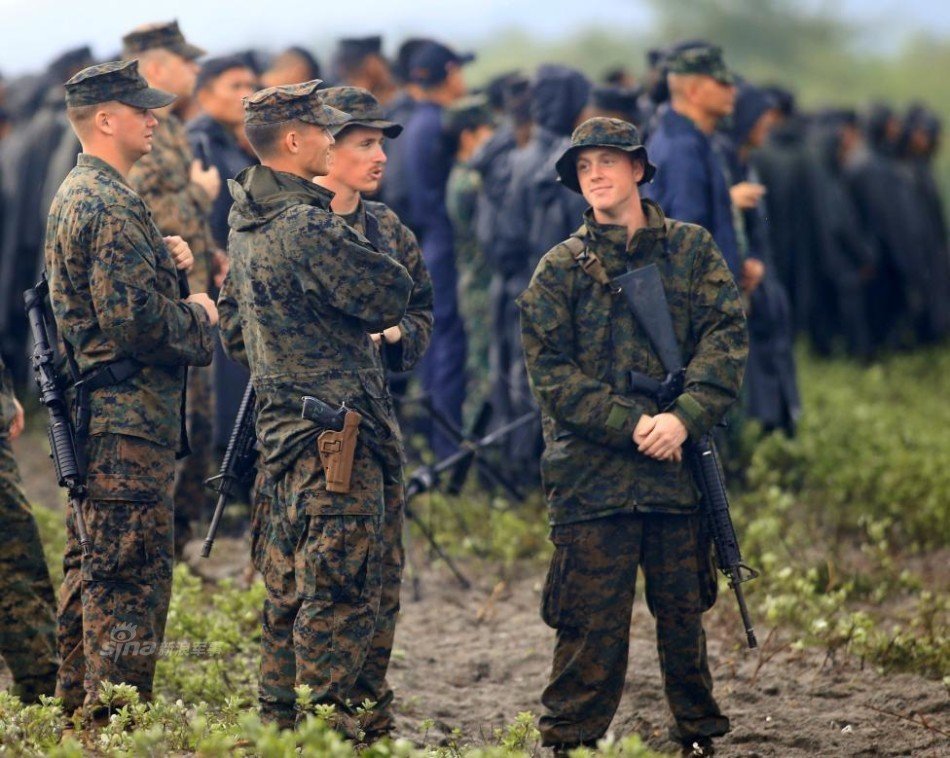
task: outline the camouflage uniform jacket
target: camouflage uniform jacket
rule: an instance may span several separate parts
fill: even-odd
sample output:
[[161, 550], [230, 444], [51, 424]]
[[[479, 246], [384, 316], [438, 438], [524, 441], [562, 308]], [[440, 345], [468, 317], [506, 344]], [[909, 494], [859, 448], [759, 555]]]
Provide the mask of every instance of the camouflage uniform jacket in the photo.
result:
[[361, 200], [353, 214], [340, 215], [344, 221], [369, 240], [375, 249], [389, 255], [406, 268], [413, 281], [413, 285], [405, 315], [399, 323], [403, 335], [398, 343], [384, 345], [382, 353], [387, 369], [396, 372], [412, 370], [428, 347], [433, 323], [433, 291], [432, 284], [414, 233], [402, 223], [397, 215], [383, 203]]
[[[332, 193], [305, 179], [263, 166], [252, 166], [228, 183], [234, 202], [230, 214], [229, 256], [232, 263], [219, 299], [221, 337], [228, 355], [248, 366], [257, 397], [257, 433], [266, 469], [277, 481], [320, 431], [311, 420], [301, 419], [301, 396], [314, 395], [335, 407], [344, 401], [364, 414], [367, 423], [360, 426], [360, 442], [387, 441], [399, 435], [377, 350], [369, 335], [399, 323], [404, 316], [413, 282], [405, 268], [391, 257], [374, 251], [368, 241], [329, 209]], [[390, 445], [388, 465], [399, 468], [398, 446]]]
[[178, 446], [181, 428], [180, 407], [185, 365], [208, 365], [213, 355], [213, 330], [203, 307], [181, 301], [176, 267], [144, 202], [113, 167], [92, 155], [82, 154], [54, 198], [48, 221], [45, 254], [52, 306], [59, 333], [73, 347], [80, 372], [84, 376], [108, 363], [130, 357], [144, 364], [141, 372], [121, 383], [92, 392], [90, 436], [108, 432], [139, 437], [170, 448]]
[[191, 181], [190, 172], [194, 157], [182, 122], [172, 113], [161, 117], [153, 132], [152, 150], [138, 161], [129, 174], [129, 181], [133, 188], [145, 201], [152, 212], [155, 223], [164, 235], [179, 235], [188, 243], [196, 261], [189, 274], [189, 282], [192, 292], [208, 292], [211, 282], [211, 255], [214, 245], [208, 221], [213, 201], [199, 186]]
[[[666, 373], [622, 296], [598, 283], [582, 269], [563, 242], [544, 255], [520, 301], [525, 356], [532, 388], [542, 410], [545, 442], [542, 471], [552, 524], [570, 523], [620, 512], [690, 511], [698, 505], [698, 495], [685, 464], [657, 461], [639, 453], [630, 438], [640, 416], [659, 412], [653, 399], [629, 391], [628, 371], [635, 370], [661, 380]], [[733, 278], [708, 232], [697, 226], [666, 219], [656, 203], [644, 201], [648, 226], [637, 231], [627, 246], [625, 227], [598, 225], [589, 209], [578, 235], [601, 262], [609, 278], [654, 262], [658, 266], [670, 306], [674, 327], [687, 366], [685, 389], [672, 409], [694, 439], [715, 425], [738, 396], [748, 348], [745, 318]]]
[[2, 356], [0, 356], [0, 438], [6, 435], [13, 420], [15, 415], [14, 396], [12, 382], [3, 361]]

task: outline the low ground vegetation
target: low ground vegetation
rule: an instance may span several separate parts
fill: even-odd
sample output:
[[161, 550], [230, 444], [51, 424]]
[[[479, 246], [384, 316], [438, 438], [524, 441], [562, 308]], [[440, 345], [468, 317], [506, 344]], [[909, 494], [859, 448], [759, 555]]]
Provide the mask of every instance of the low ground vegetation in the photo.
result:
[[[746, 559], [763, 574], [745, 587], [762, 643], [759, 666], [788, 650], [823, 651], [828, 667], [844, 663], [939, 680], [950, 692], [950, 544], [950, 405], [946, 392], [950, 350], [942, 349], [891, 358], [867, 368], [800, 355], [805, 412], [796, 438], [750, 434], [744, 482], [734, 494], [733, 511]], [[167, 632], [167, 652], [157, 668], [157, 701], [146, 706], [124, 685], [103, 688], [102, 702], [117, 704], [110, 725], [93, 735], [62, 737], [63, 721], [55, 700], [25, 708], [11, 695], [0, 695], [0, 751], [29, 755], [155, 755], [176, 754], [281, 756], [291, 754], [350, 756], [358, 751], [326, 725], [332, 714], [317, 707], [296, 732], [282, 732], [261, 723], [254, 712], [262, 584], [228, 580], [208, 584], [183, 565], [177, 568]], [[517, 507], [487, 501], [474, 485], [462, 497], [424, 496], [414, 506], [447, 548], [483, 586], [541, 574], [549, 551], [543, 504], [538, 496]], [[361, 749], [364, 756], [504, 756], [540, 754], [535, 715], [524, 711], [509, 724], [476, 738], [457, 729], [429, 739], [433, 720], [420, 713], [412, 740], [401, 738]], [[52, 571], [58, 576], [63, 541], [61, 512], [37, 508]], [[602, 743], [598, 756], [657, 756], [636, 736]], [[724, 586], [713, 620], [734, 631], [736, 649], [743, 642], [731, 595]], [[426, 557], [421, 541], [413, 549], [417, 560]]]

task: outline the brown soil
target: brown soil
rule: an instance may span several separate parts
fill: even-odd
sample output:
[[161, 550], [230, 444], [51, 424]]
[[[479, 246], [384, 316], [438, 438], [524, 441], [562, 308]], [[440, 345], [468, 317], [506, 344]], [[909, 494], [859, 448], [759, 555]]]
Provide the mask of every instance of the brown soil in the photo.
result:
[[[910, 756], [950, 755], [950, 701], [945, 684], [909, 674], [884, 676], [854, 660], [829, 661], [823, 653], [790, 651], [761, 635], [762, 652], [741, 649], [738, 621], [724, 596], [719, 603], [726, 610], [708, 623], [710, 657], [719, 703], [732, 721], [732, 732], [717, 743], [717, 754], [728, 756]], [[485, 740], [523, 711], [541, 712], [539, 697], [548, 676], [554, 633], [538, 619], [541, 571], [494, 588], [488, 583], [468, 592], [459, 591], [448, 572], [431, 569], [423, 573], [422, 600], [405, 602], [397, 636], [392, 677], [399, 703], [401, 734], [436, 744], [458, 727], [467, 740]], [[666, 737], [667, 713], [657, 663], [652, 620], [643, 603], [637, 603], [633, 617], [629, 668], [623, 699], [610, 730], [618, 737], [637, 732], [656, 749], [672, 750], [676, 747]], [[437, 721], [426, 737], [418, 729], [426, 717]]]
[[[831, 660], [821, 651], [794, 652], [767, 629], [759, 629], [760, 652], [742, 649], [742, 633], [729, 595], [723, 595], [707, 623], [710, 657], [719, 703], [732, 721], [732, 732], [717, 743], [717, 754], [727, 756], [950, 756], [950, 699], [946, 684], [910, 674], [881, 674], [851, 658]], [[464, 568], [476, 580], [474, 589], [462, 591], [444, 566], [424, 567], [419, 572], [421, 598], [415, 601], [407, 581], [390, 677], [396, 690], [399, 734], [422, 744], [482, 743], [524, 711], [541, 712], [539, 698], [549, 671], [554, 634], [538, 617], [543, 568], [523, 565], [518, 578], [496, 584], [494, 567], [469, 564]], [[633, 617], [627, 686], [611, 730], [617, 738], [637, 732], [654, 748], [671, 752], [676, 748], [666, 737], [667, 711], [659, 675], [651, 617], [642, 602], [637, 602]], [[33, 438], [17, 446], [26, 489], [32, 501], [52, 506], [60, 501], [47, 459], [35, 453], [43, 442]], [[234, 556], [229, 563], [221, 559], [207, 573], [209, 579], [244, 574], [246, 549], [236, 540], [215, 550], [218, 556]], [[9, 684], [9, 674], [0, 665], [0, 688]], [[429, 718], [435, 723], [426, 731], [423, 722]], [[196, 542], [189, 546], [189, 554], [201, 546]]]

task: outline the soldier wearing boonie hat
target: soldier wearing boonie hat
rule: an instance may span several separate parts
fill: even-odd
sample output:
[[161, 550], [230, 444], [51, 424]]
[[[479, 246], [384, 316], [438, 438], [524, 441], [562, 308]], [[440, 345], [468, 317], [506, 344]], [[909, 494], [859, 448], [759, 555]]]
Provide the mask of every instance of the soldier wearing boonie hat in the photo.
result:
[[[327, 104], [318, 79], [303, 84], [265, 88], [245, 100], [245, 133], [263, 165], [250, 167], [228, 183], [234, 201], [229, 218], [231, 267], [220, 297], [222, 340], [229, 355], [248, 366], [258, 402], [256, 424], [261, 447], [260, 464], [274, 483], [277, 507], [258, 514], [255, 535], [265, 585], [259, 699], [263, 719], [290, 728], [307, 714], [295, 712], [295, 685], [309, 685], [315, 705], [335, 705], [334, 726], [356, 740], [378, 729], [370, 720], [390, 705], [379, 690], [376, 706], [364, 714], [357, 711], [365, 696], [375, 700], [386, 670], [369, 670], [375, 655], [382, 589], [390, 558], [383, 526], [387, 491], [401, 465], [398, 424], [388, 401], [380, 352], [370, 335], [398, 325], [403, 319], [414, 282], [404, 267], [331, 211], [333, 193], [312, 181], [327, 174], [332, 133], [358, 120]], [[362, 415], [348, 494], [329, 491], [317, 447], [317, 436], [324, 430], [301, 414], [301, 396], [314, 395], [336, 409], [344, 402]]]
[[655, 166], [649, 162], [646, 149], [642, 143], [637, 129], [633, 124], [616, 118], [598, 117], [589, 119], [577, 127], [572, 135], [571, 144], [556, 162], [556, 167], [561, 183], [575, 192], [582, 193], [577, 177], [576, 164], [577, 154], [585, 148], [600, 147], [619, 149], [643, 161], [644, 173], [638, 183], [642, 185], [651, 182], [656, 172]]
[[[99, 700], [101, 682], [133, 684], [145, 700], [151, 697], [155, 663], [162, 643], [171, 590], [173, 555], [173, 504], [171, 494], [176, 452], [185, 448], [181, 410], [185, 365], [208, 365], [212, 356], [217, 309], [205, 293], [183, 298], [178, 275], [193, 264], [191, 250], [179, 236], [163, 238], [142, 198], [135, 193], [126, 179], [133, 164], [152, 149], [152, 132], [158, 123], [151, 110], [172, 104], [174, 95], [148, 86], [135, 61], [116, 61], [85, 68], [66, 83], [67, 115], [84, 149], [52, 202], [47, 228], [45, 257], [55, 324], [83, 377], [89, 400], [88, 430], [79, 434], [86, 461], [88, 497], [81, 505], [93, 547], [89, 556], [81, 556], [73, 519], [69, 518], [57, 634], [61, 661], [55, 690], [68, 714], [83, 705], [86, 720], [103, 721], [109, 716]], [[134, 653], [121, 645], [134, 637]]]
[[[562, 756], [581, 745], [593, 746], [606, 733], [625, 689], [631, 612], [638, 569], [644, 573], [648, 607], [654, 616], [664, 690], [673, 718], [669, 736], [682, 745], [684, 755], [711, 755], [713, 739], [728, 732], [730, 725], [714, 698], [701, 615], [716, 601], [716, 578], [695, 487], [683, 461], [682, 444], [708, 432], [738, 396], [748, 345], [743, 307], [734, 281], [707, 230], [667, 218], [655, 202], [641, 199], [640, 190], [656, 173], [634, 126], [618, 119], [599, 117], [580, 123], [556, 166], [561, 182], [590, 203], [578, 232], [546, 253], [519, 301], [525, 361], [543, 421], [545, 448], [541, 466], [555, 549], [542, 595], [542, 619], [557, 632], [552, 672], [541, 699], [546, 711], [540, 720], [541, 742]], [[663, 370], [644, 330], [617, 294], [613, 280], [630, 269], [657, 266], [687, 369], [683, 392], [667, 407], [632, 387], [628, 372], [635, 371], [663, 379]]]

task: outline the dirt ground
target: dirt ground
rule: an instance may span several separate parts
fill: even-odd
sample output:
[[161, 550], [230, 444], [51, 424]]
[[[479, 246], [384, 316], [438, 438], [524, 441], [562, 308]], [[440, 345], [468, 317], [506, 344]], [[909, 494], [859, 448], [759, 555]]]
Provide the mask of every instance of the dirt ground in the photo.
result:
[[[795, 652], [767, 628], [759, 626], [760, 651], [742, 649], [743, 637], [731, 594], [724, 594], [707, 620], [710, 659], [720, 705], [732, 721], [732, 733], [716, 743], [719, 756], [950, 756], [950, 696], [944, 683], [906, 674], [882, 675], [852, 659], [829, 660], [822, 651]], [[390, 677], [396, 690], [399, 735], [434, 746], [452, 739], [453, 729], [461, 730], [460, 743], [481, 743], [523, 711], [542, 712], [539, 698], [549, 672], [554, 633], [539, 619], [538, 608], [544, 568], [523, 566], [519, 577], [499, 584], [492, 566], [464, 565], [476, 586], [462, 591], [443, 565], [422, 566], [418, 573], [421, 597], [416, 601], [407, 582]], [[660, 680], [651, 618], [641, 597], [635, 608], [631, 630], [630, 659], [624, 696], [610, 730], [618, 737], [637, 732], [655, 749], [673, 751], [675, 747], [666, 737], [667, 713]], [[48, 463], [41, 455], [18, 455], [30, 500], [50, 504], [60, 501]], [[211, 574], [241, 576], [244, 565], [218, 564]], [[9, 684], [9, 675], [0, 664], [0, 688]], [[218, 555], [241, 554], [237, 550], [219, 549]], [[435, 725], [423, 732], [426, 718]]]
[[[710, 658], [719, 703], [732, 722], [732, 732], [717, 743], [717, 753], [726, 756], [950, 756], [950, 700], [945, 684], [911, 675], [881, 675], [853, 660], [830, 662], [821, 652], [792, 653], [773, 639], [765, 646], [768, 630], [760, 629], [761, 653], [740, 648], [742, 632], [728, 596], [723, 596], [708, 624]], [[460, 591], [447, 572], [429, 570], [423, 576], [421, 601], [405, 601], [398, 631], [392, 677], [399, 704], [401, 733], [419, 740], [418, 722], [427, 717], [437, 720], [426, 741], [432, 743], [458, 726], [469, 739], [483, 739], [523, 711], [541, 712], [539, 697], [548, 676], [554, 634], [538, 617], [542, 572], [493, 588], [487, 584], [467, 592]], [[643, 602], [638, 602], [633, 617], [629, 666], [623, 699], [611, 728], [617, 737], [637, 732], [657, 750], [676, 748], [666, 737], [667, 713], [658, 668], [652, 620]], [[931, 728], [905, 720], [922, 718]]]

